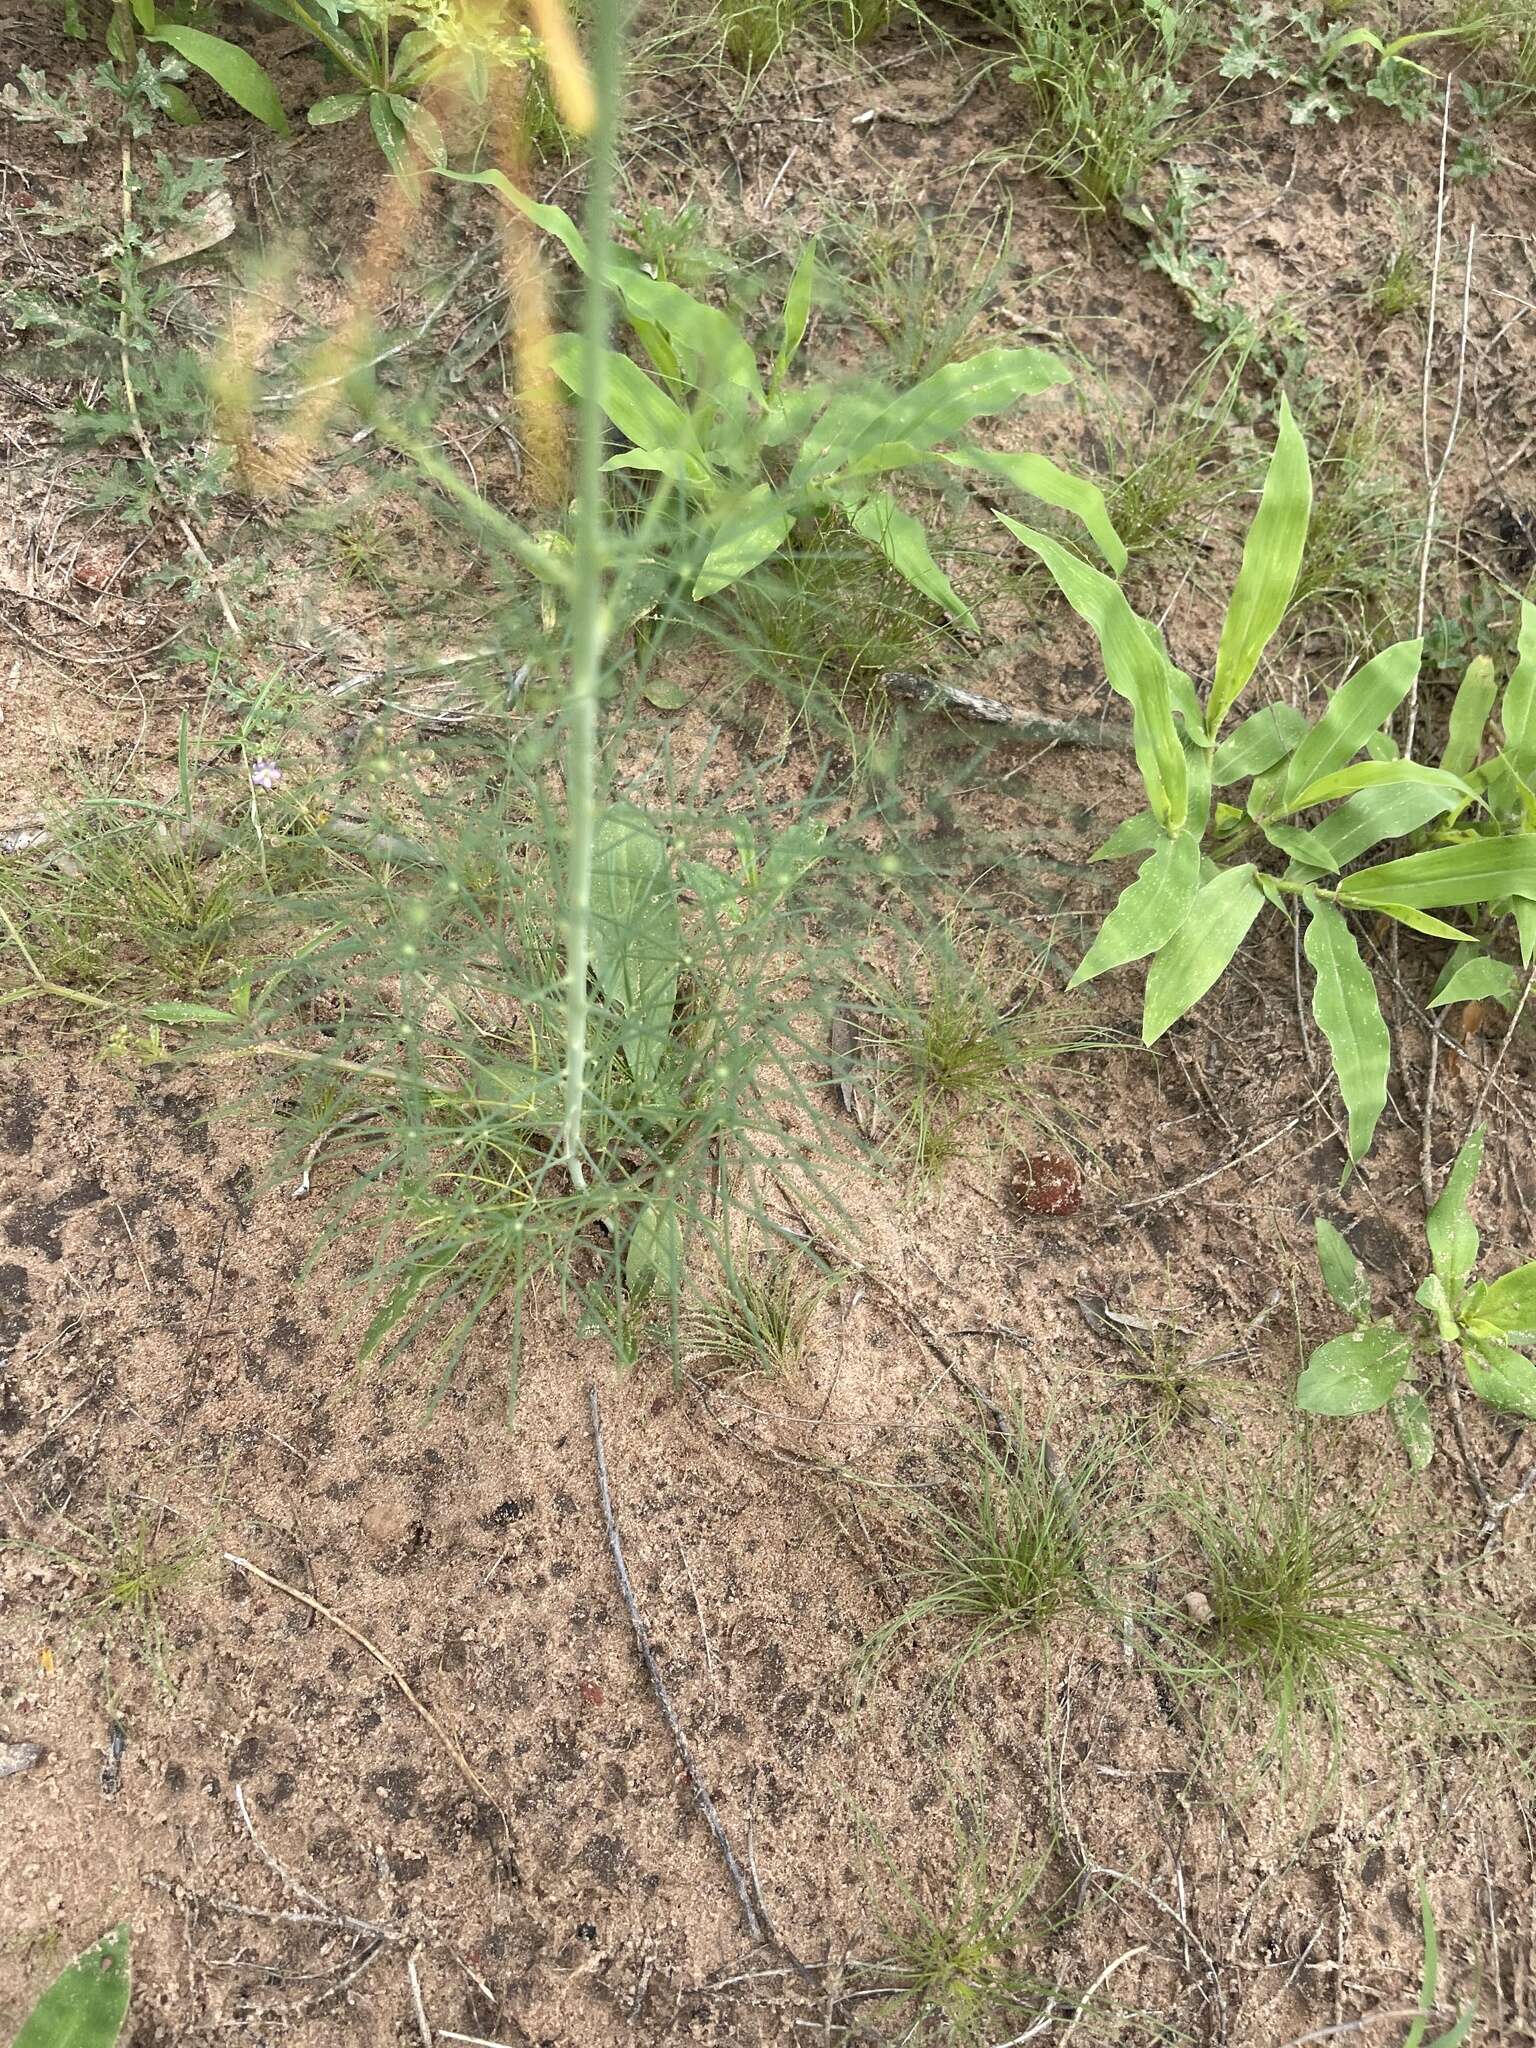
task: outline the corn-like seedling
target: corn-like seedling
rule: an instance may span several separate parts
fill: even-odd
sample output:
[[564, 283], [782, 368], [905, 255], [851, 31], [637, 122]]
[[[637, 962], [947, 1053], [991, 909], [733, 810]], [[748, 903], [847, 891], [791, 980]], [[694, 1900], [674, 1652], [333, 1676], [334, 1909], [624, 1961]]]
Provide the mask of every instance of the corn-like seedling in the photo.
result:
[[[1501, 698], [1503, 748], [1484, 761], [1485, 736], [1498, 696], [1490, 664], [1473, 664], [1460, 688], [1439, 765], [1404, 757], [1389, 722], [1417, 687], [1422, 640], [1389, 645], [1342, 684], [1312, 722], [1284, 700], [1263, 706], [1223, 737], [1223, 728], [1285, 616], [1304, 558], [1313, 488], [1305, 443], [1282, 399], [1278, 438], [1222, 630], [1213, 676], [1203, 704], [1155, 629], [1136, 615], [1117, 584], [1057, 542], [1000, 513], [997, 518], [1045, 564], [1071, 605], [1096, 631], [1111, 686], [1132, 704], [1136, 753], [1150, 807], [1121, 826], [1095, 857], [1144, 856], [1142, 868], [1106, 919], [1071, 985], [1141, 959], [1149, 960], [1143, 1018], [1144, 1041], [1151, 1046], [1215, 985], [1266, 909], [1305, 920], [1301, 946], [1314, 974], [1313, 1013], [1330, 1050], [1346, 1111], [1350, 1164], [1365, 1155], [1386, 1100], [1390, 1045], [1373, 978], [1350, 923], [1351, 915], [1384, 918], [1459, 947], [1457, 961], [1482, 974], [1508, 967], [1491, 955], [1510, 925], [1526, 965], [1536, 956], [1536, 606], [1523, 606], [1518, 661]], [[1359, 868], [1364, 855], [1392, 840], [1411, 850]], [[1446, 921], [1450, 909], [1473, 916], [1471, 928]]]

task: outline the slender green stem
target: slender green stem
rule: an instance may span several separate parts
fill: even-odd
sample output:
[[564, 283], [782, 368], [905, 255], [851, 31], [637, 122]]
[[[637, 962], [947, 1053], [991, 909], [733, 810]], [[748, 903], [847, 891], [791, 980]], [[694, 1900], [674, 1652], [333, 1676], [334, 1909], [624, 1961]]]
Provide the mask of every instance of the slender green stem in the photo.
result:
[[592, 65], [597, 117], [593, 135], [585, 229], [588, 248], [582, 341], [583, 387], [580, 412], [571, 679], [566, 708], [566, 780], [568, 825], [564, 1111], [561, 1152], [575, 1185], [586, 1185], [582, 1156], [591, 942], [591, 899], [596, 810], [596, 720], [609, 629], [608, 550], [603, 489], [605, 358], [609, 340], [612, 207], [622, 54], [623, 0], [597, 0], [592, 12]]

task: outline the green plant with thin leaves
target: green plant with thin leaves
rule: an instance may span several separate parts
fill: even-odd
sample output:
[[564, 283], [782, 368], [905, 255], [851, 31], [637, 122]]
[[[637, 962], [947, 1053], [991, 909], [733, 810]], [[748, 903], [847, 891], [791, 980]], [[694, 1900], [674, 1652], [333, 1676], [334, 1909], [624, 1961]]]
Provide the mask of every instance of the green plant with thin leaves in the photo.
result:
[[965, 1433], [948, 1487], [915, 1496], [919, 1553], [915, 1567], [918, 1590], [909, 1606], [875, 1633], [865, 1650], [865, 1663], [875, 1668], [905, 1631], [944, 1622], [958, 1626], [962, 1639], [951, 1666], [955, 1678], [975, 1659], [997, 1654], [1025, 1638], [1040, 1638], [1066, 1611], [1096, 1605], [1100, 1596], [1095, 1582], [1103, 1545], [1105, 1512], [1116, 1447], [1107, 1443], [1084, 1446], [1063, 1469], [1043, 1438], [1033, 1438], [1017, 1401], [996, 1436], [980, 1429]]
[[[1057, 358], [1038, 348], [992, 348], [936, 371], [903, 391], [862, 382], [849, 388], [792, 378], [810, 320], [816, 285], [816, 250], [811, 243], [798, 263], [784, 302], [779, 339], [766, 382], [753, 345], [729, 315], [615, 254], [610, 273], [611, 288], [650, 370], [614, 349], [592, 359], [575, 336], [555, 336], [549, 359], [555, 373], [586, 407], [596, 406], [628, 444], [605, 460], [605, 471], [651, 473], [657, 480], [636, 540], [649, 564], [633, 616], [652, 608], [678, 584], [701, 602], [737, 585], [776, 556], [804, 524], [833, 519], [872, 545], [910, 586], [969, 631], [976, 620], [931, 553], [922, 523], [886, 487], [894, 476], [938, 479], [958, 472], [988, 478], [1075, 516], [1117, 571], [1126, 559], [1097, 487], [1038, 454], [989, 451], [962, 438], [970, 424], [1065, 384], [1070, 374]], [[589, 276], [595, 261], [586, 239], [562, 209], [529, 200], [497, 170], [472, 174], [556, 240]], [[676, 505], [683, 516], [668, 530], [665, 513]]]
[[[1138, 960], [1148, 960], [1142, 1035], [1150, 1047], [1217, 983], [1266, 910], [1304, 921], [1300, 944], [1313, 973], [1313, 1013], [1329, 1048], [1347, 1114], [1350, 1164], [1366, 1153], [1385, 1102], [1391, 1045], [1372, 976], [1350, 918], [1384, 918], [1412, 931], [1483, 952], [1511, 922], [1525, 962], [1536, 954], [1536, 607], [1524, 606], [1518, 663], [1502, 695], [1503, 746], [1487, 761], [1480, 758], [1496, 695], [1485, 673], [1464, 680], [1439, 764], [1405, 758], [1388, 727], [1417, 686], [1422, 642], [1390, 644], [1339, 686], [1312, 721], [1285, 701], [1267, 705], [1223, 732], [1286, 613], [1304, 557], [1313, 489], [1305, 444], [1282, 398], [1277, 442], [1223, 626], [1206, 701], [1111, 579], [1052, 539], [999, 512], [999, 521], [1046, 565], [1069, 604], [1096, 630], [1110, 685], [1132, 705], [1134, 744], [1149, 806], [1114, 832], [1095, 858], [1143, 857], [1141, 868], [1101, 927], [1070, 986]], [[1360, 867], [1357, 861], [1392, 840], [1413, 849]], [[1447, 909], [1469, 913], [1472, 929], [1446, 922]]]
[[1438, 1929], [1428, 1890], [1421, 1879], [1419, 1884], [1423, 1957], [1418, 2016], [1414, 2018], [1402, 2048], [1461, 2048], [1470, 2038], [1477, 2016], [1477, 2001], [1467, 2007], [1446, 2031], [1437, 2034], [1433, 2041], [1427, 2040], [1427, 2030], [1437, 2012], [1440, 1955]]
[[43, 1993], [16, 2036], [12, 2048], [111, 2048], [119, 2040], [131, 1997], [131, 1928], [125, 1921], [75, 1958]]
[[1430, 1462], [1434, 1438], [1428, 1405], [1416, 1379], [1419, 1364], [1441, 1351], [1458, 1361], [1474, 1394], [1501, 1412], [1536, 1420], [1536, 1364], [1527, 1354], [1536, 1343], [1536, 1261], [1520, 1265], [1487, 1284], [1476, 1277], [1480, 1240], [1468, 1206], [1482, 1158], [1486, 1132], [1480, 1127], [1464, 1143], [1425, 1224], [1431, 1268], [1414, 1296], [1420, 1313], [1406, 1329], [1396, 1319], [1374, 1317], [1368, 1278], [1340, 1232], [1324, 1218], [1317, 1219], [1318, 1264], [1330, 1296], [1354, 1318], [1354, 1328], [1314, 1350], [1297, 1388], [1297, 1404], [1308, 1413], [1351, 1417], [1387, 1408], [1416, 1470]]
[[832, 1282], [796, 1249], [765, 1253], [757, 1262], [722, 1261], [720, 1282], [708, 1300], [684, 1309], [679, 1317], [678, 1354], [683, 1363], [703, 1366], [704, 1370], [782, 1375], [793, 1370], [802, 1360], [814, 1317]]
[[1273, 1725], [1261, 1757], [1288, 1763], [1301, 1749], [1308, 1715], [1337, 1731], [1340, 1687], [1383, 1684], [1399, 1675], [1410, 1657], [1399, 1596], [1383, 1566], [1392, 1554], [1354, 1497], [1325, 1502], [1312, 1475], [1304, 1471], [1273, 1487], [1259, 1487], [1250, 1497], [1195, 1498], [1180, 1511], [1194, 1548], [1183, 1578], [1183, 1593], [1156, 1622], [1157, 1659], [1179, 1690], [1207, 1696], [1218, 1688], [1235, 1688], [1245, 1702], [1256, 1696]]

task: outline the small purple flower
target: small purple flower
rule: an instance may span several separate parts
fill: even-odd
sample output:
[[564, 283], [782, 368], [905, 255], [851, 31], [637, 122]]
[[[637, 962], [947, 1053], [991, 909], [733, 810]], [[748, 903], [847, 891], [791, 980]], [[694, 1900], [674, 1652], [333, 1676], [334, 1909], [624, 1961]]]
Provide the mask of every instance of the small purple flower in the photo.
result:
[[271, 792], [277, 789], [283, 781], [283, 769], [274, 761], [262, 758], [252, 762], [249, 776], [251, 787], [256, 791]]

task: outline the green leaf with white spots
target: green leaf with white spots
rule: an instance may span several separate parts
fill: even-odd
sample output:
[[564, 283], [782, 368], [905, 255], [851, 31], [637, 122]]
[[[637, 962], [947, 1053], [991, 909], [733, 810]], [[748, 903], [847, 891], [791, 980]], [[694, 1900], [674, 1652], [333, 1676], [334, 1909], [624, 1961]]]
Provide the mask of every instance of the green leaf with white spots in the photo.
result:
[[1369, 1148], [1387, 1097], [1390, 1040], [1373, 980], [1345, 918], [1327, 900], [1309, 893], [1305, 900], [1308, 916], [1303, 945], [1314, 974], [1313, 1014], [1329, 1046], [1348, 1121], [1348, 1147], [1351, 1164], [1357, 1164]]

